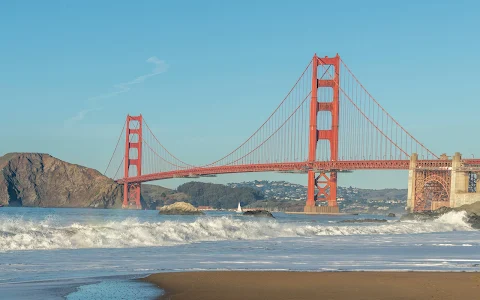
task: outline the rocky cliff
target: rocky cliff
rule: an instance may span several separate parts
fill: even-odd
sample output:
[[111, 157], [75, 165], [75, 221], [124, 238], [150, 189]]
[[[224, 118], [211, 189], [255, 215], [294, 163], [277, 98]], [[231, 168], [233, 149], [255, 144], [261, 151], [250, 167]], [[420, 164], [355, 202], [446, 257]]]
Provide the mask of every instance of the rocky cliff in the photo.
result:
[[59, 207], [81, 207], [112, 208], [121, 207], [122, 199], [122, 188], [112, 180], [104, 176], [96, 170], [62, 161], [47, 154], [33, 153], [10, 153], [0, 158], [0, 204], [12, 206]]

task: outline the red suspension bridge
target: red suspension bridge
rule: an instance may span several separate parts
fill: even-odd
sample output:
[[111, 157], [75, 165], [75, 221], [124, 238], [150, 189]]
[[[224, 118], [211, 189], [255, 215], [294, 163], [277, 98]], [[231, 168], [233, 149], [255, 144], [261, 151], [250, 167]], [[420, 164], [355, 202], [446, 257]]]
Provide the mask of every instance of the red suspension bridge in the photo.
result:
[[[234, 150], [217, 160], [205, 165], [193, 165], [183, 161], [170, 152], [156, 137], [142, 116], [128, 116], [114, 152], [105, 173], [124, 186], [124, 207], [140, 208], [141, 183], [161, 179], [208, 176], [231, 173], [258, 172], [276, 172], [307, 173], [308, 187], [305, 212], [320, 212], [331, 213], [338, 212], [337, 199], [337, 173], [345, 171], [378, 169], [414, 170], [409, 179], [409, 199], [411, 208], [415, 210], [432, 209], [450, 201], [452, 185], [452, 160], [437, 155], [420, 142], [396, 121], [363, 86], [339, 56], [319, 58], [315, 55], [285, 97], [261, 126]], [[480, 159], [460, 160], [462, 172], [474, 176], [476, 190], [476, 172], [480, 170]], [[316, 201], [326, 202], [328, 206], [317, 206]], [[125, 137], [124, 148], [119, 142]]]

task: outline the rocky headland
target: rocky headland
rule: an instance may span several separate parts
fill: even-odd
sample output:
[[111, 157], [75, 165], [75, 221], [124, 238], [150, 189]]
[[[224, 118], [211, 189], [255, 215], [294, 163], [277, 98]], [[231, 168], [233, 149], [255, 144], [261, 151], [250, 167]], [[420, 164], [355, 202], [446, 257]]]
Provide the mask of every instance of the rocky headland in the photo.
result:
[[62, 161], [47, 154], [35, 153], [10, 153], [0, 158], [0, 204], [7, 206], [57, 207], [93, 207], [100, 208], [121, 207], [122, 199], [122, 188], [112, 180], [104, 176], [96, 170]]
[[[63, 161], [48, 154], [38, 153], [10, 153], [0, 157], [0, 206], [54, 207], [87, 208], [121, 208], [123, 199], [123, 190], [121, 185], [93, 169]], [[155, 201], [160, 198], [169, 199], [172, 193], [169, 189], [153, 185], [142, 185], [142, 206], [148, 208], [155, 205]]]

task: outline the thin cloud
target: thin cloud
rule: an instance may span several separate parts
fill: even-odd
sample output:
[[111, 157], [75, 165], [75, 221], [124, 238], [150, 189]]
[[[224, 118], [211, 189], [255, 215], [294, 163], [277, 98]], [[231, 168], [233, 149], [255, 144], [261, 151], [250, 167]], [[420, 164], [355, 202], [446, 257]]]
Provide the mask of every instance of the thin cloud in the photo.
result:
[[64, 121], [66, 126], [70, 126], [77, 122], [82, 121], [88, 113], [92, 112], [93, 111], [100, 110], [100, 108], [94, 108], [90, 109], [87, 109], [80, 111], [74, 116]]
[[90, 104], [98, 108], [85, 109], [79, 112], [74, 116], [66, 120], [65, 123], [67, 125], [72, 125], [77, 122], [82, 121], [86, 116], [89, 113], [96, 110], [99, 110], [98, 106], [98, 102], [105, 99], [111, 98], [116, 96], [127, 92], [131, 90], [133, 86], [144, 82], [148, 79], [152, 77], [156, 76], [167, 71], [168, 66], [165, 61], [161, 60], [154, 56], [152, 56], [145, 61], [154, 65], [153, 69], [150, 73], [139, 76], [127, 82], [114, 85], [114, 91], [107, 93], [91, 97], [87, 99]]

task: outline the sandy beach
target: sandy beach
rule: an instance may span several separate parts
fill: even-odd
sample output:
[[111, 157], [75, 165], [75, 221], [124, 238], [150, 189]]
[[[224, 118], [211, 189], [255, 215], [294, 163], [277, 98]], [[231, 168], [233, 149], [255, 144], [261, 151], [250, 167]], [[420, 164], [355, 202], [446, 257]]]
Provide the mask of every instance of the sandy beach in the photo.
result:
[[215, 271], [207, 272], [161, 273], [148, 276], [145, 280], [157, 285], [167, 293], [159, 299], [185, 300], [228, 299], [271, 299], [284, 300], [318, 299], [341, 300], [410, 299], [422, 300], [447, 299], [455, 300], [468, 299], [480, 299], [480, 273], [424, 272], [286, 272]]

